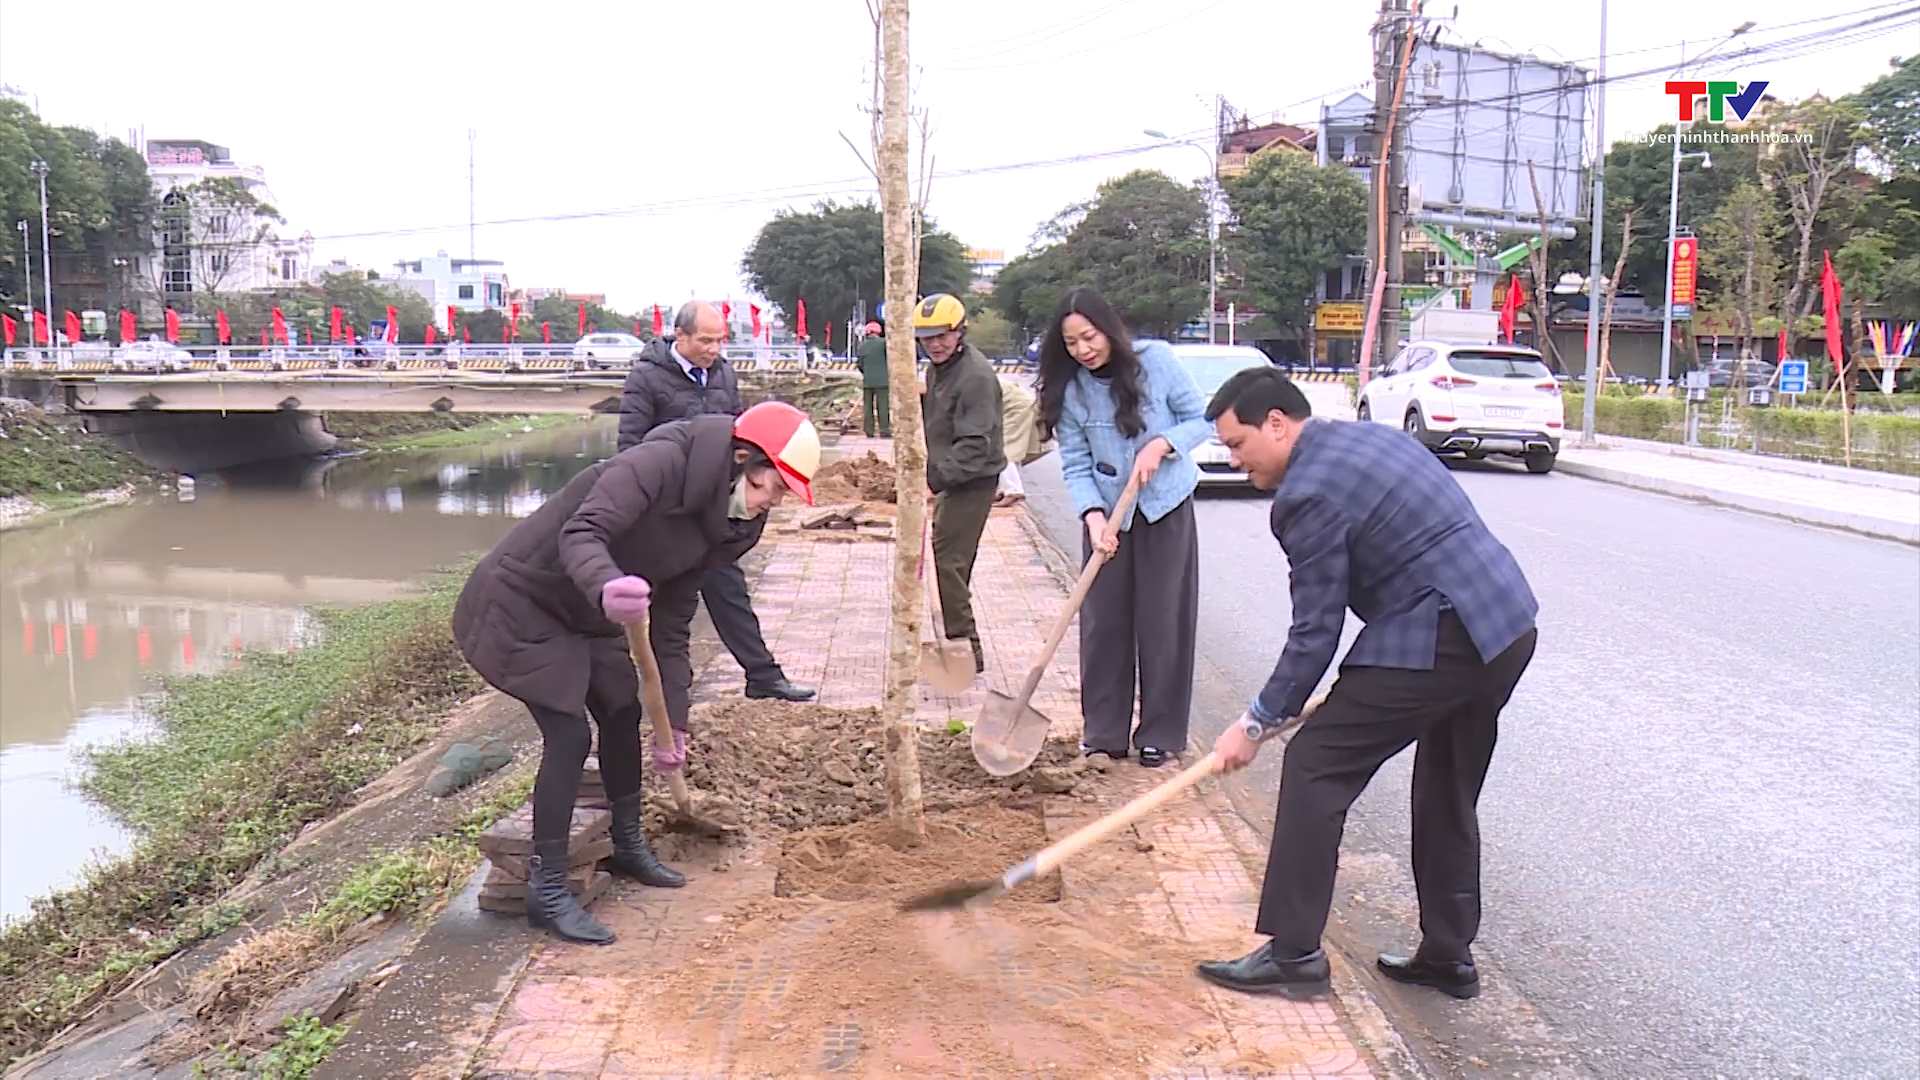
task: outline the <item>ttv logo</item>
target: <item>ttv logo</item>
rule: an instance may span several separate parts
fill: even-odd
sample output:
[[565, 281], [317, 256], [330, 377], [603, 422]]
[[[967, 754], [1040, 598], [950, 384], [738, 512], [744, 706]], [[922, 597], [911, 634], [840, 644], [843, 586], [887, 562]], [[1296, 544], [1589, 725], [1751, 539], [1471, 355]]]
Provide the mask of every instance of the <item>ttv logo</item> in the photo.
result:
[[1683, 122], [1694, 120], [1694, 103], [1697, 96], [1705, 95], [1709, 98], [1708, 119], [1714, 122], [1725, 121], [1726, 106], [1730, 106], [1738, 119], [1745, 121], [1769, 85], [1768, 81], [1752, 81], [1742, 91], [1739, 84], [1731, 81], [1668, 81], [1665, 85], [1665, 94], [1678, 96], [1678, 119]]

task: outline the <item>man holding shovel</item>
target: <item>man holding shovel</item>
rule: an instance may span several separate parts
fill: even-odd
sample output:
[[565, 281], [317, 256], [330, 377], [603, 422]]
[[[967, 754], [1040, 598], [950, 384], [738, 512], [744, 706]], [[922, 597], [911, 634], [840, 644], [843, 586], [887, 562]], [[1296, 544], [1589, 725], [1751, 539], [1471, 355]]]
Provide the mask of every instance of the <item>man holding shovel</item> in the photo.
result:
[[929, 362], [923, 408], [929, 491], [936, 496], [932, 517], [933, 559], [945, 637], [949, 641], [967, 640], [973, 653], [976, 675], [984, 671], [984, 652], [973, 614], [970, 580], [978, 549], [1006, 463], [1001, 386], [990, 361], [975, 347], [965, 342], [966, 310], [958, 298], [946, 293], [924, 298], [914, 309], [915, 337]]
[[1479, 992], [1479, 979], [1470, 951], [1481, 917], [1477, 804], [1495, 743], [1498, 718], [1535, 651], [1537, 602], [1515, 558], [1490, 532], [1447, 469], [1425, 448], [1396, 430], [1371, 424], [1313, 419], [1303, 392], [1277, 370], [1253, 368], [1233, 375], [1217, 392], [1205, 411], [1235, 463], [1261, 489], [1276, 492], [1270, 524], [1290, 563], [1292, 623], [1276, 669], [1250, 707], [1214, 744], [1223, 772], [1251, 764], [1267, 731], [1301, 713], [1337, 651], [1347, 609], [1364, 621], [1326, 698], [1286, 746], [1270, 855], [1255, 929], [1271, 940], [1238, 960], [1200, 964], [1201, 977], [1234, 990], [1308, 996], [1328, 990], [1328, 962], [1321, 948], [1346, 813], [1381, 765], [1414, 743], [1412, 850], [1423, 940], [1412, 956], [1381, 955], [1378, 967], [1389, 978], [1469, 999]]

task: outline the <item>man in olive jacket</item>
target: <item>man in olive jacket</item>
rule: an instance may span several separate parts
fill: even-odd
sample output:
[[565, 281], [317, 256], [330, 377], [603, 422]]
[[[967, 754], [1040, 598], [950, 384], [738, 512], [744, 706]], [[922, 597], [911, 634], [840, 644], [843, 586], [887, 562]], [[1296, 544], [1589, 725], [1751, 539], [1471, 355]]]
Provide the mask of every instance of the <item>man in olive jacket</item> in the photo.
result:
[[[622, 392], [618, 447], [623, 451], [641, 442], [655, 427], [704, 414], [738, 415], [745, 409], [736, 372], [722, 354], [728, 331], [722, 313], [711, 304], [691, 300], [676, 312], [673, 339], [659, 338], [650, 343], [630, 370]], [[746, 674], [746, 697], [806, 702], [815, 696], [816, 689], [790, 682], [768, 647], [750, 600], [744, 573], [737, 564], [730, 563], [708, 570], [699, 589], [716, 632]]]
[[915, 309], [915, 336], [929, 363], [923, 407], [929, 489], [936, 497], [932, 518], [933, 559], [946, 639], [970, 641], [977, 673], [984, 671], [984, 653], [973, 612], [970, 581], [981, 537], [996, 496], [1000, 475], [1006, 466], [1001, 385], [990, 360], [964, 340], [966, 311], [960, 301], [947, 293], [925, 298]]
[[876, 322], [868, 322], [864, 329], [865, 335], [858, 346], [857, 357], [862, 376], [863, 431], [868, 438], [874, 437], [877, 430], [880, 437], [891, 438], [888, 360], [882, 325]]

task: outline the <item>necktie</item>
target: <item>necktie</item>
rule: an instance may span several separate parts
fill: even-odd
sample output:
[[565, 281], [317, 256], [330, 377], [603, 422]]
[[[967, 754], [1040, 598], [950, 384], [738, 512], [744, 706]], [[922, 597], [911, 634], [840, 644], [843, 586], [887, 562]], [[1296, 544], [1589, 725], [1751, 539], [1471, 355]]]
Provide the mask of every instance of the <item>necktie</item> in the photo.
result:
[[704, 388], [706, 383], [706, 370], [698, 367], [691, 367], [690, 372], [691, 376], [698, 386]]

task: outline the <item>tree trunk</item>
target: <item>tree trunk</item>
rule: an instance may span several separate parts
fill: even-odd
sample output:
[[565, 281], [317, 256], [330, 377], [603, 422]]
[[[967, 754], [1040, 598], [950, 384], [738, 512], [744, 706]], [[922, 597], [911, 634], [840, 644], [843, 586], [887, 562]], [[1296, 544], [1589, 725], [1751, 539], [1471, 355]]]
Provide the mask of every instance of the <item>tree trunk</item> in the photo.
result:
[[1632, 243], [1637, 208], [1629, 208], [1623, 218], [1621, 247], [1615, 263], [1611, 280], [1615, 287], [1607, 289], [1606, 303], [1603, 312], [1601, 335], [1601, 374], [1603, 383], [1610, 370], [1610, 339], [1615, 299]]
[[908, 173], [909, 137], [908, 0], [880, 0], [882, 67], [881, 137], [878, 161], [884, 229], [886, 311], [885, 316], [898, 507], [887, 675], [884, 698], [886, 781], [889, 815], [900, 843], [909, 847], [923, 841], [925, 833], [916, 721], [918, 658], [925, 606], [923, 588], [930, 584], [931, 568], [922, 568], [927, 507], [926, 460], [912, 327], [917, 281]]
[[1552, 367], [1562, 371], [1567, 371], [1551, 335], [1550, 289], [1552, 284], [1547, 280], [1551, 264], [1549, 255], [1551, 242], [1545, 213], [1532, 161], [1528, 160], [1529, 181], [1540, 222], [1542, 242], [1538, 250], [1529, 254], [1529, 261], [1532, 271], [1533, 287], [1530, 291], [1536, 346]]

